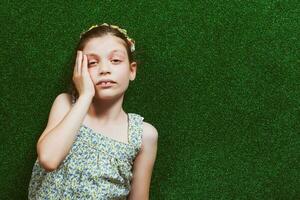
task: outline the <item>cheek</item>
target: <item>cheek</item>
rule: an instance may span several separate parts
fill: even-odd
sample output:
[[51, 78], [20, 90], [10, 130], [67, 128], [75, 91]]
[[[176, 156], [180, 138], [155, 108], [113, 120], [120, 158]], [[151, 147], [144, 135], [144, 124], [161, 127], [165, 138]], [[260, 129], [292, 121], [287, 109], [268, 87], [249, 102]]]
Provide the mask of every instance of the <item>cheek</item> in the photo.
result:
[[129, 71], [127, 70], [121, 70], [118, 72], [118, 76], [119, 76], [121, 80], [126, 82], [129, 78]]
[[92, 69], [88, 69], [88, 72], [90, 76], [94, 83], [96, 79], [96, 76], [97, 70], [90, 68]]
[[89, 69], [88, 67], [88, 72], [92, 75], [96, 73], [97, 73], [97, 69], [94, 67], [90, 67]]

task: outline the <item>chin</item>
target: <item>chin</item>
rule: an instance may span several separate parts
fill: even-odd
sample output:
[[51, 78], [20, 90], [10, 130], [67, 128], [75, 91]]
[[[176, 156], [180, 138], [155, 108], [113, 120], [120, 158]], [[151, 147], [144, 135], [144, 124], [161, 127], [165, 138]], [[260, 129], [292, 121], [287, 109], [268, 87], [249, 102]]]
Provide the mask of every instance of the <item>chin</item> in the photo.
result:
[[97, 99], [102, 100], [112, 100], [117, 99], [123, 96], [125, 94], [119, 94], [113, 93], [108, 91], [108, 92], [105, 91], [101, 92], [103, 91], [98, 91], [95, 96]]

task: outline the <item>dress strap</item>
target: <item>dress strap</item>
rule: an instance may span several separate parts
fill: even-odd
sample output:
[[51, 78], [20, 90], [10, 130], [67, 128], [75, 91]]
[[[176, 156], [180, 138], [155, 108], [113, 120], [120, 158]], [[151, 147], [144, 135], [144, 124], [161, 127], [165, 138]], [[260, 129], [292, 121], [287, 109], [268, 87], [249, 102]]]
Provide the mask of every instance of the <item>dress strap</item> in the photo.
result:
[[141, 148], [142, 144], [143, 125], [143, 121], [144, 117], [141, 116], [141, 115], [133, 113], [129, 113], [129, 115], [131, 115], [130, 119], [129, 134], [129, 140], [130, 144], [132, 144], [135, 148], [137, 153], [138, 152], [139, 152]]

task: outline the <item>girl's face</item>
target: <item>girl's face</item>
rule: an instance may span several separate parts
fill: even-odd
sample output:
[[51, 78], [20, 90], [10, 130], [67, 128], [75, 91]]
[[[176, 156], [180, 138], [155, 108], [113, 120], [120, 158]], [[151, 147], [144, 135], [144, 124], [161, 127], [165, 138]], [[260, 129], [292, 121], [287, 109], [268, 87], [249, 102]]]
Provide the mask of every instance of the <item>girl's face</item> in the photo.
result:
[[[106, 35], [106, 36], [95, 38], [90, 39], [86, 44], [83, 50], [83, 54], [87, 55], [88, 61], [88, 69], [91, 78], [94, 84], [95, 88], [96, 95], [100, 98], [104, 99], [113, 97], [117, 95], [120, 96], [124, 94], [128, 87], [130, 80], [135, 80], [136, 70], [136, 62], [129, 63], [127, 52], [125, 47], [125, 43], [122, 39], [115, 36], [110, 35]], [[96, 83], [103, 79], [110, 79], [115, 82], [111, 87], [104, 88]]]

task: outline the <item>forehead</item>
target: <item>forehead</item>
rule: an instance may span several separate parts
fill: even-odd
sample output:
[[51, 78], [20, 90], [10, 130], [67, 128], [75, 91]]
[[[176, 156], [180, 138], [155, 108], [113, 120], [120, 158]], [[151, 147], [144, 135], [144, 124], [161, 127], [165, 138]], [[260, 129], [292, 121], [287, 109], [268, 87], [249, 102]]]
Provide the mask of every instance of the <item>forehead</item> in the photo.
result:
[[127, 54], [124, 42], [121, 38], [116, 37], [114, 36], [108, 35], [106, 36], [95, 38], [90, 39], [86, 44], [83, 50], [83, 53], [86, 54], [94, 55], [95, 54], [100, 56], [101, 55], [106, 56], [104, 55], [112, 54], [116, 53], [125, 55]]

